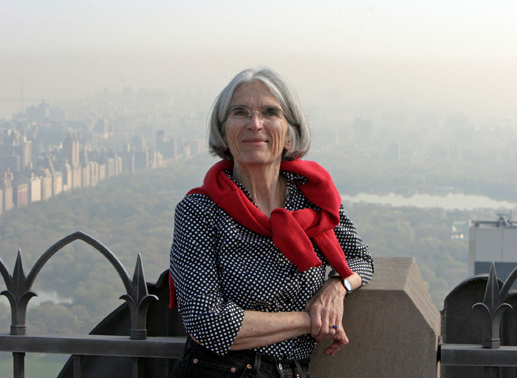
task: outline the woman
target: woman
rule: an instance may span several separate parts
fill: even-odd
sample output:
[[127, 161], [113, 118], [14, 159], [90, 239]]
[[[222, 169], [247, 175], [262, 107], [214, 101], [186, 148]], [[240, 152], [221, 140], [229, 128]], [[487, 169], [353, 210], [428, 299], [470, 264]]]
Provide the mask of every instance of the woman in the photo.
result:
[[[294, 90], [271, 69], [244, 70], [236, 76], [220, 94], [213, 107], [210, 122], [210, 151], [223, 159], [208, 171], [203, 186], [189, 192], [176, 208], [174, 236], [171, 252], [172, 301], [176, 297], [185, 327], [190, 336], [183, 356], [176, 366], [172, 377], [307, 377], [309, 357], [318, 341], [333, 340], [324, 352], [332, 356], [348, 342], [342, 323], [344, 296], [367, 282], [373, 274], [373, 263], [367, 248], [357, 236], [353, 225], [344, 213], [340, 197], [327, 172], [316, 163], [299, 160], [308, 152], [311, 132]], [[326, 280], [326, 269], [332, 265], [331, 278]]]

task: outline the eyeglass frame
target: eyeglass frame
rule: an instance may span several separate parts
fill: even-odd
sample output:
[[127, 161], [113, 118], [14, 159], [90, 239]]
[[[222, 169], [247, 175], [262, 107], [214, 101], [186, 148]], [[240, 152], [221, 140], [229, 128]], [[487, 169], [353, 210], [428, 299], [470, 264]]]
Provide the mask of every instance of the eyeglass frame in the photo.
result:
[[[264, 119], [268, 119], [262, 115], [262, 111], [266, 109], [271, 109], [280, 110], [281, 114], [283, 114], [283, 116], [287, 121], [287, 116], [283, 109], [279, 107], [275, 106], [267, 106], [263, 107], [259, 112], [258, 110], [252, 111], [248, 108], [245, 106], [234, 106], [229, 109], [227, 114], [223, 122], [223, 123], [227, 121], [230, 117], [230, 113], [232, 110], [239, 109], [244, 109], [248, 111], [248, 115], [242, 118], [242, 120], [246, 120], [246, 124], [250, 122], [252, 118], [254, 113], [258, 113], [260, 121], [264, 123]], [[283, 118], [278, 117], [279, 120]], [[247, 121], [246, 119], [247, 116]]]

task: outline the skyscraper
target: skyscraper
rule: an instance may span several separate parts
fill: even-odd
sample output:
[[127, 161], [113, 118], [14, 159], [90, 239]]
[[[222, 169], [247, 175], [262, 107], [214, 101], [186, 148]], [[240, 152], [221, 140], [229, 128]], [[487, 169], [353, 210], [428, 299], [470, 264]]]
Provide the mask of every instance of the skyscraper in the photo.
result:
[[498, 214], [499, 218], [497, 221], [470, 221], [469, 234], [469, 275], [475, 275], [489, 272], [492, 261], [495, 262], [498, 277], [504, 281], [517, 265], [517, 222], [510, 221], [510, 215], [504, 214]]

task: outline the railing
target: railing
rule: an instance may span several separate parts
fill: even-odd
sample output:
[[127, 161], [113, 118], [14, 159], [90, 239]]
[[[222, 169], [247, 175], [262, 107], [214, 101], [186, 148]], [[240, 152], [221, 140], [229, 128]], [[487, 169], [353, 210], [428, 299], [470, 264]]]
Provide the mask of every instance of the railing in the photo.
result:
[[[0, 335], [0, 351], [13, 353], [13, 378], [24, 378], [25, 362], [25, 353], [44, 353], [69, 354], [73, 356], [73, 378], [82, 378], [82, 356], [116, 356], [133, 358], [132, 378], [144, 377], [143, 358], [180, 358], [186, 338], [180, 337], [148, 337], [146, 328], [147, 312], [151, 303], [158, 300], [157, 296], [149, 294], [142, 266], [141, 256], [138, 255], [132, 280], [116, 256], [106, 247], [90, 236], [78, 231], [64, 238], [53, 245], [38, 259], [26, 277], [24, 273], [21, 254], [19, 250], [12, 276], [0, 258], [0, 272], [8, 289], [0, 293], [8, 298], [11, 309], [11, 324], [10, 335]], [[107, 336], [95, 335], [75, 336], [53, 335], [31, 336], [26, 335], [26, 314], [27, 306], [31, 298], [38, 295], [30, 290], [38, 274], [47, 261], [62, 248], [76, 240], [81, 240], [91, 246], [103, 255], [116, 270], [126, 290], [126, 294], [121, 296], [126, 302], [129, 308], [131, 321], [130, 336]]]
[[[36, 262], [26, 277], [24, 272], [21, 253], [18, 253], [12, 276], [0, 258], [0, 272], [8, 288], [1, 293], [9, 299], [11, 310], [11, 327], [9, 335], [0, 335], [0, 351], [13, 352], [13, 378], [24, 378], [25, 353], [51, 353], [72, 355], [69, 376], [80, 378], [87, 373], [89, 356], [115, 356], [129, 358], [132, 364], [127, 375], [136, 378], [153, 376], [166, 377], [167, 373], [147, 374], [146, 361], [180, 358], [185, 341], [183, 337], [148, 336], [146, 326], [150, 327], [153, 321], [147, 322], [147, 316], [162, 315], [167, 311], [156, 307], [157, 296], [150, 294], [144, 276], [141, 257], [138, 256], [132, 280], [116, 256], [103, 245], [83, 232], [76, 232], [55, 243]], [[319, 345], [311, 363], [311, 374], [316, 378], [329, 376], [386, 377], [393, 373], [398, 377], [436, 377], [436, 363], [437, 339], [440, 332], [440, 317], [429, 296], [414, 260], [405, 258], [376, 258], [376, 274], [371, 283], [355, 293], [346, 301], [344, 323], [352, 343], [331, 360], [323, 354], [324, 345]], [[78, 239], [90, 245], [108, 259], [117, 272], [127, 292], [120, 297], [126, 301], [125, 336], [103, 335], [44, 335], [32, 336], [26, 334], [26, 310], [30, 299], [36, 295], [31, 288], [42, 267], [56, 252]], [[478, 279], [479, 296], [468, 305], [480, 310], [483, 315], [485, 334], [480, 344], [463, 344], [443, 343], [438, 346], [438, 359], [443, 367], [462, 369], [468, 367], [484, 367], [481, 377], [503, 377], [505, 367], [517, 367], [517, 346], [501, 346], [500, 327], [504, 312], [511, 307], [507, 302], [515, 297], [509, 289], [517, 279], [517, 267], [510, 275], [504, 284], [500, 285], [493, 265], [486, 285]], [[153, 333], [149, 327], [151, 334], [176, 335], [181, 333]], [[485, 293], [482, 303], [477, 303], [482, 297], [483, 289]]]
[[500, 332], [501, 320], [506, 310], [512, 308], [511, 304], [506, 303], [510, 289], [517, 278], [517, 268], [514, 269], [500, 289], [494, 262], [489, 273], [483, 302], [474, 304], [473, 308], [479, 310], [483, 316], [484, 331], [483, 344], [440, 344], [438, 356], [442, 366], [485, 367], [485, 377], [494, 378], [501, 377], [503, 367], [517, 367], [517, 346], [501, 346]]

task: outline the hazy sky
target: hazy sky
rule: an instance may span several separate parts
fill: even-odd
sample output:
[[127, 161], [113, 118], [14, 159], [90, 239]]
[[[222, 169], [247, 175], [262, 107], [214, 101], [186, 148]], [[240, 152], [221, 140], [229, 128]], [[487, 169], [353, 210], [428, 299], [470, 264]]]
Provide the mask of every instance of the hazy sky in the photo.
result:
[[135, 1], [131, 0], [62, 0], [0, 0], [0, 117], [9, 117], [11, 109], [18, 110], [19, 104], [5, 99], [19, 98], [21, 79], [24, 84], [24, 94], [27, 99], [48, 99], [80, 98], [105, 86], [117, 91], [123, 86], [169, 89], [176, 87], [208, 88], [215, 93], [237, 72], [250, 66], [269, 65], [283, 73], [295, 86], [307, 105], [327, 101], [329, 90], [338, 93], [342, 103], [380, 101], [402, 109], [463, 113], [474, 116], [517, 117], [517, 2], [512, 0], [492, 2], [475, 0], [391, 1], [301, 0], [294, 1], [198, 0]]

